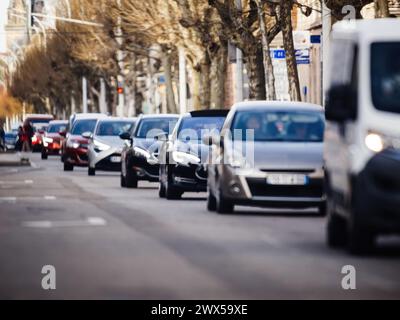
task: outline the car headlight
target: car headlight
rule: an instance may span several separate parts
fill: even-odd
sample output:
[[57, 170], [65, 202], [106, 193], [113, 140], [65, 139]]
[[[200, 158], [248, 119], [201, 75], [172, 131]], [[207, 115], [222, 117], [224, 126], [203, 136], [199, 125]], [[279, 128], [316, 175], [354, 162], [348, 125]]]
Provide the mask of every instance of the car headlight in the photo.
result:
[[111, 148], [110, 147], [110, 146], [101, 142], [100, 142], [96, 140], [93, 141], [93, 142], [96, 150], [101, 151], [105, 151]]
[[45, 143], [53, 143], [54, 140], [53, 139], [48, 137], [44, 137], [43, 139]]
[[198, 156], [191, 154], [179, 151], [173, 151], [172, 154], [173, 160], [177, 163], [185, 165], [194, 164], [199, 164], [201, 160], [200, 159]]
[[226, 157], [226, 164], [227, 164], [234, 168], [240, 168], [247, 169], [251, 167], [249, 163], [243, 155], [242, 153], [238, 152], [234, 152], [232, 153], [228, 153]]
[[134, 147], [133, 149], [136, 156], [141, 157], [143, 157], [147, 159], [150, 158], [150, 153], [147, 151], [143, 149], [138, 147]]
[[67, 147], [70, 148], [76, 149], [79, 148], [80, 144], [77, 140], [69, 140], [67, 143]]
[[365, 144], [369, 150], [374, 151], [372, 152], [378, 153], [388, 148], [395, 149], [400, 149], [400, 138], [390, 137], [380, 133], [370, 131], [365, 138]]

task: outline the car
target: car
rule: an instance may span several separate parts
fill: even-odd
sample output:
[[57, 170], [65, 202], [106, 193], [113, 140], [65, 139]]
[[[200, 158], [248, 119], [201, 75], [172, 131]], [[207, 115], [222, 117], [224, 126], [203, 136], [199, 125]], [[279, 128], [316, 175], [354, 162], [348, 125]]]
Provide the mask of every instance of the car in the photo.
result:
[[161, 198], [174, 199], [179, 199], [184, 192], [205, 192], [207, 187], [207, 176], [204, 164], [207, 160], [210, 147], [202, 144], [202, 136], [212, 132], [219, 133], [229, 110], [202, 110], [200, 111], [193, 111], [181, 116], [170, 138], [165, 140], [160, 147], [159, 156], [160, 169], [159, 172], [159, 195]]
[[151, 115], [141, 115], [138, 119], [132, 134], [128, 132], [121, 134], [120, 138], [127, 142], [121, 154], [121, 187], [133, 188], [137, 188], [139, 179], [154, 182], [159, 182], [159, 175], [158, 150], [162, 141], [157, 138], [165, 134], [169, 135], [173, 130], [178, 120], [179, 116], [175, 114], [155, 114]]
[[88, 175], [93, 176], [96, 174], [96, 170], [111, 171], [121, 171], [121, 155], [124, 144], [123, 140], [120, 139], [120, 134], [127, 132], [131, 132], [137, 118], [117, 118], [112, 117], [98, 120], [93, 135], [89, 132], [83, 133], [82, 136], [89, 139], [88, 154], [88, 159], [89, 163], [88, 168]]
[[350, 29], [347, 23], [338, 23], [334, 25], [331, 41], [332, 54], [336, 57], [332, 61], [329, 74], [329, 86], [327, 94], [326, 113], [327, 126], [326, 131], [325, 156], [327, 183], [327, 221], [326, 234], [327, 246], [334, 248], [346, 247], [351, 254], [362, 255], [370, 253], [374, 247], [377, 236], [400, 233], [400, 80], [400, 22], [396, 19], [375, 19], [377, 20], [353, 21]]
[[34, 134], [31, 139], [32, 143], [32, 150], [35, 152], [41, 152], [41, 151], [43, 147], [43, 137], [46, 130], [50, 121], [54, 120], [54, 116], [49, 114], [28, 114], [24, 117], [24, 121], [28, 121], [32, 126], [34, 131]]
[[66, 129], [68, 121], [64, 120], [54, 120], [49, 122], [49, 125], [43, 137], [43, 146], [41, 154], [41, 158], [44, 160], [48, 159], [48, 155], [60, 155], [61, 151], [61, 148], [64, 138], [62, 134]]
[[306, 208], [317, 207], [322, 216], [325, 212], [325, 205], [323, 152], [324, 113], [321, 106], [306, 103], [296, 102], [264, 101], [252, 101], [235, 104], [228, 115], [220, 135], [204, 136], [204, 143], [213, 145], [207, 170], [208, 174], [207, 187], [207, 208], [211, 211], [216, 211], [221, 214], [233, 212], [235, 205], [290, 208]]
[[12, 132], [6, 132], [5, 135], [5, 142], [4, 140], [5, 150], [8, 151], [14, 150], [16, 149], [16, 145], [18, 138], [18, 134], [14, 131], [10, 131]]
[[62, 160], [64, 164], [64, 171], [72, 171], [74, 168], [74, 166], [85, 167], [88, 165], [88, 158], [87, 154], [88, 142], [88, 138], [82, 136], [83, 133], [89, 132], [93, 133], [95, 127], [98, 120], [102, 118], [107, 118], [107, 115], [99, 114], [92, 114], [82, 114], [71, 123], [71, 127], [70, 131], [66, 134], [66, 138], [63, 143], [62, 154]]

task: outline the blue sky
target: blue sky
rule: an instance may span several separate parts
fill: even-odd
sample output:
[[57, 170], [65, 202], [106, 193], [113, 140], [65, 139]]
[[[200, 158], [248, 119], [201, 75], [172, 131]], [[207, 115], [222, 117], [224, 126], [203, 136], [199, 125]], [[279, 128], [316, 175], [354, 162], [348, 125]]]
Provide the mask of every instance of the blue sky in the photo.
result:
[[4, 29], [4, 25], [6, 22], [7, 18], [6, 16], [9, 0], [0, 0], [0, 52], [3, 52], [5, 49], [5, 40]]

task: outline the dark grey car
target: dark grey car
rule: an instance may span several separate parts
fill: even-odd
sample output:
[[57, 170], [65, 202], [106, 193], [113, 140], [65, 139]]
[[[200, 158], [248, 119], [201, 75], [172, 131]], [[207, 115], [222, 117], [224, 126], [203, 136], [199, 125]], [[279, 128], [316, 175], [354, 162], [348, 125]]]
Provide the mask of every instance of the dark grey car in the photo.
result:
[[213, 151], [208, 163], [208, 209], [222, 213], [228, 213], [233, 211], [235, 205], [245, 205], [269, 207], [298, 208], [318, 207], [321, 215], [325, 213], [323, 153], [324, 116], [322, 107], [311, 104], [295, 102], [281, 102], [253, 101], [237, 104], [233, 106], [225, 122], [221, 135], [204, 138], [205, 143], [213, 144]]

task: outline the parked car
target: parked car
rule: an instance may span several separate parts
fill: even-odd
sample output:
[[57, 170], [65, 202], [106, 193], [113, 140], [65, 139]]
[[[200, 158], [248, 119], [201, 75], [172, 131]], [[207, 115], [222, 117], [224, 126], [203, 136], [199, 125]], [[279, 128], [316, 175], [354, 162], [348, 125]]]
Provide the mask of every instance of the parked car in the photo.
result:
[[155, 115], [141, 115], [138, 119], [132, 134], [128, 132], [122, 134], [120, 137], [127, 142], [121, 154], [121, 187], [137, 188], [139, 180], [144, 180], [158, 182], [159, 178], [159, 164], [157, 159], [160, 145], [162, 141], [158, 140], [160, 136], [167, 134], [168, 136], [173, 130], [179, 117], [173, 114], [166, 114], [162, 115], [159, 114]]
[[65, 132], [68, 122], [69, 121], [63, 120], [54, 120], [49, 122], [49, 125], [44, 135], [43, 140], [43, 146], [41, 156], [43, 160], [47, 160], [49, 155], [60, 155], [61, 151], [61, 147], [64, 139], [63, 132]]
[[205, 110], [203, 111], [194, 111], [181, 116], [170, 138], [166, 137], [160, 148], [159, 157], [160, 166], [159, 177], [159, 196], [169, 199], [177, 199], [181, 197], [183, 193], [188, 191], [199, 192], [206, 191], [207, 183], [207, 176], [204, 164], [207, 162], [210, 146], [203, 145], [202, 137], [207, 134], [213, 133], [218, 134], [221, 129], [229, 110]]
[[204, 137], [204, 143], [213, 144], [213, 149], [208, 167], [208, 195], [207, 206], [210, 211], [215, 210], [219, 213], [229, 213], [233, 211], [235, 205], [244, 205], [268, 207], [299, 208], [318, 207], [320, 215], [325, 213], [324, 175], [323, 164], [323, 143], [324, 121], [323, 110], [321, 106], [296, 102], [279, 102], [253, 101], [240, 103], [233, 106], [224, 124], [221, 135], [213, 135], [209, 137]]
[[364, 254], [372, 250], [377, 235], [396, 233], [400, 233], [400, 84], [400, 21], [393, 19], [379, 19], [375, 20], [354, 21], [350, 29], [346, 23], [335, 23], [332, 34], [332, 52], [335, 57], [331, 62], [330, 87], [327, 94], [326, 117], [327, 121], [325, 158], [327, 177], [328, 220], [327, 227], [327, 244], [332, 247], [348, 246], [349, 251], [354, 254]]
[[72, 122], [70, 131], [66, 134], [66, 138], [63, 144], [62, 153], [62, 160], [64, 163], [64, 171], [73, 171], [74, 166], [85, 167], [88, 165], [88, 158], [87, 154], [88, 142], [88, 138], [83, 137], [82, 134], [88, 132], [93, 133], [98, 119], [105, 118], [108, 116], [101, 114], [82, 114]]
[[112, 117], [98, 120], [93, 135], [89, 132], [83, 133], [83, 137], [89, 139], [88, 156], [89, 163], [88, 168], [88, 176], [95, 176], [96, 170], [111, 171], [121, 171], [121, 155], [124, 144], [123, 140], [120, 139], [120, 135], [125, 132], [131, 132], [137, 118], [115, 118]]

